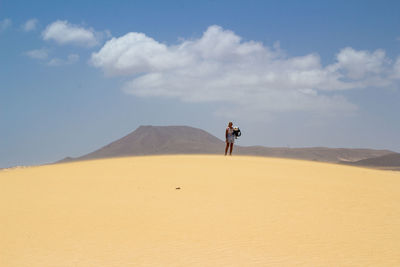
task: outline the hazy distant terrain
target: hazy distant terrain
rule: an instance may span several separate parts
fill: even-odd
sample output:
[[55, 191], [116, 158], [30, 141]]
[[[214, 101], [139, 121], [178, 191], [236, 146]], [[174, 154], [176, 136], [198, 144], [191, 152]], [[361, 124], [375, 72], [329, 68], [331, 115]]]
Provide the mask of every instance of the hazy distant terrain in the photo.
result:
[[[95, 151], [77, 158], [65, 158], [62, 162], [103, 158], [108, 158], [126, 156], [177, 154], [223, 154], [225, 145], [223, 141], [203, 130], [196, 128], [185, 126], [141, 126], [133, 132]], [[314, 147], [312, 148], [274, 148], [259, 146], [241, 146], [235, 145], [234, 154], [241, 155], [248, 155], [300, 159], [327, 162], [353, 162], [382, 156], [395, 153], [393, 151], [385, 150], [363, 149], [337, 148]]]
[[357, 166], [372, 167], [387, 169], [400, 170], [400, 154], [398, 153], [393, 153], [385, 155], [376, 157], [374, 157], [365, 159], [352, 162], [340, 162], [340, 163]]

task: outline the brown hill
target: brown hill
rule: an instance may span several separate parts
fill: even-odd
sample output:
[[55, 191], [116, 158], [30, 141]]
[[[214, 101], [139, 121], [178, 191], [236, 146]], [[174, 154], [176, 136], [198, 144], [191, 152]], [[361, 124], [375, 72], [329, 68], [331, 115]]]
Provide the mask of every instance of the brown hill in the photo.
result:
[[355, 161], [363, 159], [385, 155], [394, 152], [387, 150], [382, 150], [350, 148], [331, 148], [321, 147], [299, 148], [270, 148], [259, 146], [255, 146], [251, 147], [238, 147], [238, 154], [247, 155], [267, 156], [271, 157], [288, 158], [300, 159], [317, 161], [326, 162], [332, 162], [336, 163], [338, 162]]
[[[64, 162], [102, 158], [106, 158], [126, 156], [145, 155], [180, 154], [223, 154], [225, 145], [223, 141], [201, 129], [185, 126], [140, 126], [136, 130], [122, 138], [115, 141], [95, 151], [80, 157], [74, 158], [68, 157], [58, 162]], [[393, 153], [392, 151], [386, 150], [360, 149], [332, 148], [317, 147], [311, 148], [271, 148], [259, 146], [236, 146], [234, 153], [241, 155], [249, 155], [288, 158], [311, 160], [328, 162], [351, 161], [356, 161], [374, 157], [377, 157]]]
[[400, 154], [398, 153], [393, 153], [385, 155], [361, 160], [360, 160], [353, 162], [341, 162], [341, 163], [358, 166], [373, 167], [381, 168], [396, 169], [400, 167]]
[[76, 158], [67, 158], [62, 161], [94, 159], [126, 156], [143, 155], [180, 154], [217, 154], [221, 152], [221, 148], [224, 144], [221, 140], [203, 130], [185, 126], [141, 126], [133, 132], [95, 151], [83, 156]]

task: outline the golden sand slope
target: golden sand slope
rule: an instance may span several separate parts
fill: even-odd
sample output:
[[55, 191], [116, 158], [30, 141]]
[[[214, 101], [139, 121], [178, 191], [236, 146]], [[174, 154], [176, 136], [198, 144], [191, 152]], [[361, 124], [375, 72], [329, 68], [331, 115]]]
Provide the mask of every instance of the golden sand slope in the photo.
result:
[[400, 173], [312, 162], [270, 158], [207, 156], [156, 156], [100, 160], [0, 171], [0, 266], [37, 267], [56, 266], [219, 266], [400, 266]]

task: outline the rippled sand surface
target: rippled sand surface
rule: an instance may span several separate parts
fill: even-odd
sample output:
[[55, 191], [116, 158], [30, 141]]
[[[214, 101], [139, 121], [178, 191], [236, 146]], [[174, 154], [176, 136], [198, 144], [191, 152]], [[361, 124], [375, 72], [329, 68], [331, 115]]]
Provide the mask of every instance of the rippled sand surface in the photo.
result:
[[400, 172], [383, 171], [313, 162], [282, 159], [249, 157], [193, 156], [163, 156], [120, 158], [61, 164], [0, 171], [0, 266], [10, 267], [85, 266], [321, 266], [400, 266]]

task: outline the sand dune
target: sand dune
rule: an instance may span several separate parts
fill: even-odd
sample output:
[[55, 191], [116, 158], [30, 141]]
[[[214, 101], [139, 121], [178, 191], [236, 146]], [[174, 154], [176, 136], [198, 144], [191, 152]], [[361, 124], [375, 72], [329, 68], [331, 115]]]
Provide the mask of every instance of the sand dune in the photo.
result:
[[400, 173], [306, 161], [254, 157], [192, 156], [159, 156], [119, 158], [78, 162], [0, 171], [0, 266], [41, 266], [286, 266], [400, 266]]

